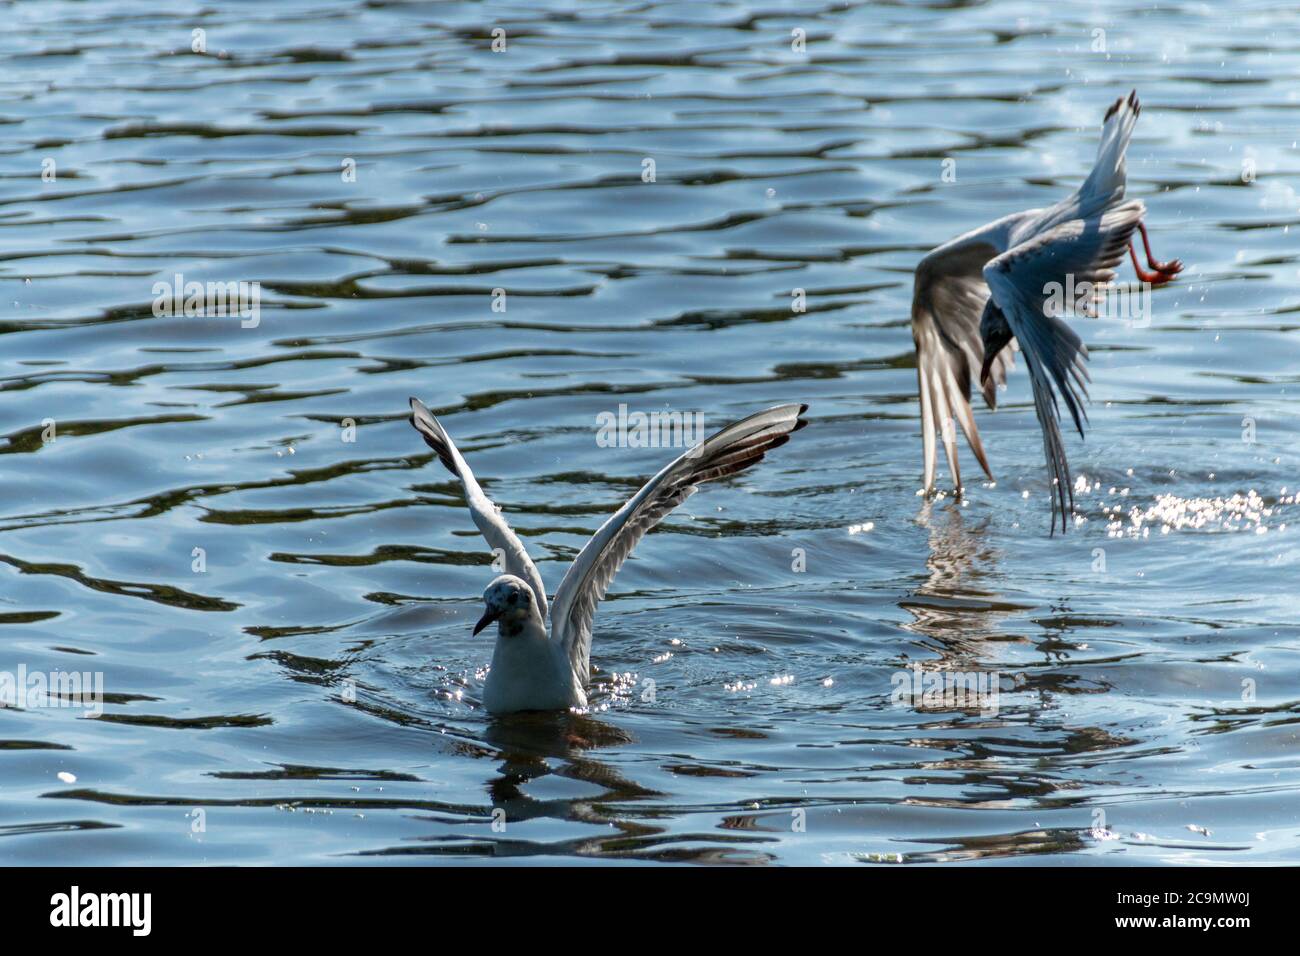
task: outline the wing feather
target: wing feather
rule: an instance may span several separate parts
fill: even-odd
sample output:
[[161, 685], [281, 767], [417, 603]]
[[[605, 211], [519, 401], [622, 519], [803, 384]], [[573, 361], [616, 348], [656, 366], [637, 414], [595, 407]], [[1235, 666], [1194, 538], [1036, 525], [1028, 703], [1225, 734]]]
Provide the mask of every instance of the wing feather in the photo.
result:
[[1141, 108], [1135, 90], [1126, 97], [1121, 97], [1112, 104], [1106, 114], [1094, 164], [1087, 177], [1073, 193], [1054, 205], [1021, 220], [1012, 231], [1007, 248], [1014, 247], [1058, 226], [1076, 219], [1086, 220], [1098, 217], [1124, 200], [1126, 188], [1126, 154]]
[[1115, 278], [1115, 270], [1145, 209], [1141, 200], [1131, 200], [1090, 221], [1071, 219], [1007, 251], [985, 266], [984, 276], [996, 305], [1002, 310], [1023, 354], [1033, 390], [1036, 414], [1042, 431], [1048, 474], [1053, 483], [1052, 494], [1053, 532], [1059, 515], [1062, 531], [1066, 530], [1068, 517], [1073, 509], [1073, 488], [1061, 433], [1058, 396], [1064, 401], [1081, 438], [1087, 418], [1083, 403], [1087, 396], [1086, 346], [1072, 328], [1053, 312], [1054, 302], [1073, 309], [1080, 301], [1067, 302], [1062, 293], [1072, 287], [1101, 291]]
[[566, 650], [575, 674], [585, 687], [588, 681], [592, 623], [595, 611], [616, 573], [644, 535], [694, 492], [700, 484], [733, 475], [762, 460], [767, 452], [786, 443], [792, 433], [807, 424], [801, 416], [809, 406], [794, 404], [770, 408], [732, 424], [680, 456], [651, 479], [600, 527], [576, 558], [556, 592], [551, 623], [552, 640], [559, 641]]
[[1089, 175], [1078, 191], [1082, 216], [1089, 217], [1123, 200], [1126, 188], [1126, 151], [1140, 113], [1141, 105], [1134, 90], [1126, 97], [1120, 97], [1109, 109], [1104, 120], [1097, 156]]
[[504, 556], [505, 572], [516, 576], [527, 582], [534, 592], [538, 608], [544, 621], [547, 613], [547, 597], [541, 577], [522, 542], [511, 528], [496, 505], [485, 495], [472, 472], [449, 435], [433, 414], [418, 399], [411, 397], [410, 402], [411, 412], [410, 421], [446, 468], [461, 481], [473, 520], [493, 551]]
[[[934, 491], [937, 439], [943, 442], [950, 474], [957, 488], [961, 487], [956, 444], [956, 428], [958, 424], [986, 475], [993, 478], [970, 405], [972, 370], [981, 366], [984, 353], [978, 325], [989, 292], [981, 270], [1000, 250], [981, 233], [999, 224], [991, 225], [941, 246], [923, 258], [915, 273], [911, 323], [915, 348], [922, 421], [925, 491]], [[982, 391], [987, 406], [995, 407], [997, 386], [1005, 383], [1013, 353], [1008, 348], [996, 357]]]

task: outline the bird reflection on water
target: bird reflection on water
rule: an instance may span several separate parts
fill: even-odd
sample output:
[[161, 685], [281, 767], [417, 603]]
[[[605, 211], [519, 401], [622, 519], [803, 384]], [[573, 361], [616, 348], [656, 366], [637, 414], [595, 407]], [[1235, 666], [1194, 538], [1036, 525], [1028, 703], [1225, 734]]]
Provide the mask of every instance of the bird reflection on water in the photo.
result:
[[[632, 736], [616, 726], [586, 714], [571, 712], [527, 712], [490, 718], [481, 736], [484, 743], [497, 750], [498, 775], [486, 781], [486, 789], [492, 821], [491, 832], [467, 843], [465, 839], [444, 836], [430, 837], [419, 852], [434, 854], [487, 853], [496, 857], [552, 856], [640, 856], [656, 847], [667, 827], [638, 822], [612, 809], [612, 805], [663, 796], [628, 779], [607, 763], [593, 758], [588, 751], [605, 750], [633, 743]], [[599, 790], [593, 794], [539, 798], [527, 794], [528, 786], [552, 774]], [[531, 827], [527, 837], [515, 835], [520, 827], [532, 820], [562, 821], [584, 826], [584, 835], [539, 841]], [[594, 825], [603, 829], [594, 836], [588, 829]]]
[[968, 525], [957, 502], [939, 503], [927, 501], [922, 507], [916, 521], [929, 532], [929, 549], [926, 561], [927, 577], [900, 606], [914, 618], [905, 628], [931, 640], [937, 652], [950, 664], [977, 659], [989, 655], [989, 638], [999, 621], [1025, 608], [999, 599], [1001, 551], [985, 538], [990, 518], [986, 517]]

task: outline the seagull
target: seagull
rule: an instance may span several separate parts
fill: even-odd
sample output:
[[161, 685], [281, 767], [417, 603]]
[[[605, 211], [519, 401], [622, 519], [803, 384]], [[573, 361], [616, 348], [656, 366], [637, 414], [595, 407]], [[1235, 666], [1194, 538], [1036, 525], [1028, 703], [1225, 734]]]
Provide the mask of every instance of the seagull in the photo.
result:
[[[996, 388], [1004, 384], [1016, 348], [1023, 354], [1031, 382], [1036, 413], [1042, 431], [1049, 478], [1053, 479], [1052, 534], [1059, 514], [1062, 532], [1073, 509], [1073, 489], [1060, 428], [1059, 391], [1082, 438], [1083, 432], [1087, 350], [1078, 335], [1054, 312], [1052, 289], [1083, 290], [1068, 306], [1087, 309], [1110, 285], [1127, 246], [1138, 280], [1157, 286], [1171, 281], [1183, 268], [1180, 261], [1160, 262], [1153, 257], [1144, 221], [1145, 207], [1140, 199], [1124, 201], [1126, 182], [1125, 153], [1141, 108], [1135, 91], [1116, 100], [1105, 115], [1096, 161], [1088, 177], [1072, 195], [1050, 207], [1013, 213], [951, 240], [928, 253], [916, 267], [911, 319], [915, 347], [923, 438], [925, 495], [934, 492], [937, 431], [941, 435], [955, 488], [962, 489], [957, 459], [955, 418], [986, 475], [993, 478], [972, 413], [970, 401], [972, 370], [978, 367], [980, 387], [987, 406], [996, 410]], [[1131, 239], [1135, 229], [1141, 236], [1150, 273], [1141, 268]]]
[[614, 576], [641, 538], [695, 491], [700, 484], [739, 473], [763, 459], [766, 452], [788, 442], [790, 434], [805, 426], [806, 404], [789, 404], [772, 407], [731, 424], [692, 448], [661, 470], [599, 528], [569, 567], [550, 606], [550, 628], [547, 632], [548, 601], [540, 573], [497, 506], [486, 496], [446, 430], [420, 400], [410, 398], [411, 422], [447, 469], [460, 480], [475, 525], [504, 564], [505, 573], [492, 580], [482, 596], [487, 609], [473, 629], [475, 636], [494, 621], [499, 629], [482, 701], [492, 714], [586, 708], [593, 615]]

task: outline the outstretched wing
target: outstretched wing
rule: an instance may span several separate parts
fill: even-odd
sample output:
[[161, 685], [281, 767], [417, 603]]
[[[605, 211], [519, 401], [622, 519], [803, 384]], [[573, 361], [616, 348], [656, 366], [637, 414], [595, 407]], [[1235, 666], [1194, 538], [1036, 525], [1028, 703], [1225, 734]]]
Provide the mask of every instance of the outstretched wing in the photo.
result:
[[1088, 219], [1124, 199], [1126, 184], [1126, 151], [1141, 109], [1135, 90], [1126, 98], [1121, 97], [1112, 104], [1105, 117], [1096, 160], [1089, 175], [1078, 191], [1082, 216]]
[[1060, 430], [1058, 395], [1063, 399], [1082, 438], [1086, 416], [1082, 403], [1087, 394], [1086, 348], [1077, 334], [1056, 313], [1074, 309], [1090, 288], [1094, 293], [1112, 281], [1131, 235], [1146, 211], [1141, 200], [1131, 200], [1094, 219], [1067, 221], [1007, 251], [985, 266], [984, 276], [996, 305], [1002, 310], [1023, 354], [1033, 390], [1036, 413], [1041, 427], [1049, 476], [1054, 482], [1052, 505], [1054, 530], [1058, 513], [1063, 532], [1073, 505], [1073, 488]]
[[410, 401], [411, 412], [410, 421], [448, 470], [460, 479], [473, 520], [493, 551], [504, 555], [505, 572], [515, 575], [529, 584], [535, 595], [538, 609], [544, 620], [547, 613], [546, 592], [539, 573], [520, 540], [510, 527], [495, 504], [483, 493], [472, 472], [443, 426], [419, 400], [413, 397]]
[[792, 404], [769, 408], [730, 425], [679, 457], [657, 474], [600, 527], [576, 558], [555, 594], [550, 637], [564, 646], [574, 671], [584, 686], [588, 683], [592, 620], [597, 605], [620, 567], [643, 536], [696, 490], [699, 484], [736, 474], [763, 459], [766, 452], [787, 442], [791, 433], [807, 424], [801, 417], [808, 405]]
[[1104, 214], [1107, 210], [1123, 201], [1126, 189], [1126, 151], [1142, 108], [1134, 90], [1129, 96], [1117, 99], [1109, 108], [1104, 119], [1097, 155], [1090, 173], [1076, 191], [1056, 204], [1022, 220], [1011, 232], [1008, 249], [1055, 227], [1076, 219], [1088, 220]]
[[[988, 227], [940, 246], [924, 258], [915, 271], [912, 322], [921, 410], [926, 493], [933, 491], [936, 460], [936, 434], [942, 438], [954, 486], [961, 488], [954, 422], [960, 423], [968, 444], [987, 475], [992, 476], [970, 405], [972, 371], [982, 365], [983, 349], [980, 334], [980, 317], [990, 293], [981, 273], [984, 267], [1000, 250], [983, 234]], [[982, 390], [987, 406], [995, 407], [997, 385], [1005, 383], [1013, 354], [1008, 348], [997, 356]]]

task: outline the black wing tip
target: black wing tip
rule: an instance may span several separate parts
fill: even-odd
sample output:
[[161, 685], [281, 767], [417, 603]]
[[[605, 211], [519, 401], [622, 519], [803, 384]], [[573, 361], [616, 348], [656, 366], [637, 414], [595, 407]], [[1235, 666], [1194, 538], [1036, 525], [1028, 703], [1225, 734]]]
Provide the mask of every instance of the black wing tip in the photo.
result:
[[[690, 478], [691, 483], [698, 484], [714, 481], [740, 473], [763, 461], [767, 453], [788, 443], [793, 433], [809, 424], [807, 420], [798, 418], [787, 430], [767, 433], [758, 439], [746, 438], [742, 443], [726, 447], [716, 455], [702, 461]], [[808, 408], [808, 404], [800, 404], [800, 414]], [[784, 406], [773, 406], [778, 409]]]
[[[769, 412], [778, 411], [782, 411], [791, 407], [796, 407], [797, 411], [795, 413], [796, 417], [804, 415], [810, 409], [810, 404], [805, 402], [784, 402], [779, 404], [771, 406], [763, 411]], [[758, 414], [763, 414], [763, 412], [759, 412]]]
[[444, 446], [438, 444], [425, 435], [425, 443], [432, 449], [439, 460], [449, 472], [459, 477], [460, 473], [455, 463], [447, 452]]
[[1135, 115], [1140, 115], [1141, 105], [1136, 93], [1136, 89], [1132, 89], [1127, 98], [1121, 96], [1115, 100], [1106, 113], [1103, 122], [1108, 122], [1126, 103], [1134, 111]]
[[441, 427], [437, 420], [423, 403], [414, 397], [409, 397], [411, 412], [407, 419], [413, 428], [420, 434], [424, 441], [434, 452], [444, 466], [453, 474], [459, 476], [459, 471], [448, 447], [447, 443], [420, 426], [417, 420], [417, 415], [426, 415]]
[[[1060, 530], [1063, 536], [1068, 533], [1068, 519], [1075, 513], [1072, 501], [1068, 509], [1063, 507], [1060, 511]], [[1054, 515], [1052, 531], [1055, 532], [1055, 517]]]
[[1057, 530], [1057, 520], [1059, 515], [1060, 523], [1060, 530], [1063, 535], [1068, 533], [1068, 528], [1067, 515], [1073, 514], [1073, 506], [1072, 502], [1068, 511], [1063, 505], [1058, 506], [1055, 496], [1052, 503], [1052, 513], [1051, 522], [1049, 526], [1049, 537], [1054, 537]]

